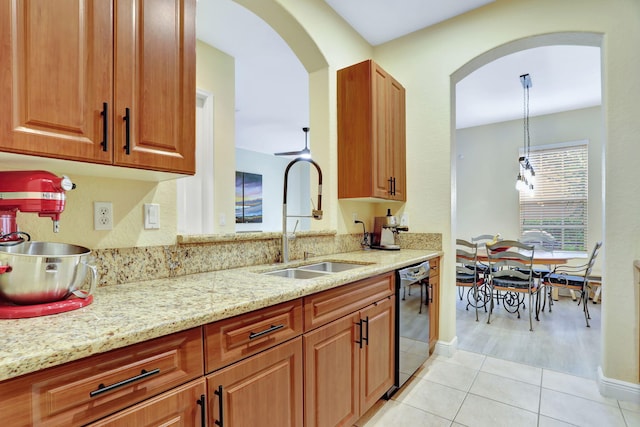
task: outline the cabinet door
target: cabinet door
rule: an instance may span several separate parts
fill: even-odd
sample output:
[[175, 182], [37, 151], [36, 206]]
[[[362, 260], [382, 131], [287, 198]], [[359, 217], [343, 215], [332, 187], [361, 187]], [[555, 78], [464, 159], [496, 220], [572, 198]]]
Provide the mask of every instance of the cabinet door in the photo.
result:
[[111, 151], [103, 151], [102, 143], [104, 130], [111, 136], [110, 124], [102, 114], [104, 102], [110, 109], [112, 96], [113, 58], [112, 16], [113, 2], [108, 0], [33, 0], [29, 1], [2, 1], [0, 5], [0, 64], [0, 150], [11, 152], [104, 163], [111, 163]]
[[114, 164], [158, 170], [194, 173], [195, 167], [195, 0], [118, 0], [115, 15], [115, 104], [114, 119], [115, 141]]
[[208, 425], [224, 425], [224, 427], [245, 427], [266, 426], [295, 427], [303, 425], [303, 401], [302, 338], [298, 337], [207, 376], [208, 404]]
[[379, 400], [383, 394], [391, 388], [394, 383], [395, 367], [394, 349], [395, 345], [395, 296], [391, 296], [368, 307], [360, 312], [364, 330], [365, 344], [360, 352], [361, 367], [360, 388], [360, 413], [363, 414]]
[[388, 103], [389, 107], [388, 116], [388, 122], [387, 126], [388, 130], [389, 163], [390, 173], [393, 179], [392, 188], [393, 191], [390, 197], [396, 200], [406, 201], [406, 147], [405, 90], [396, 80], [389, 76], [388, 79]]
[[305, 364], [305, 398], [304, 403], [305, 427], [352, 426], [359, 417], [359, 395], [360, 349], [356, 341], [360, 338], [359, 314], [355, 313], [339, 319], [308, 333], [303, 336]]
[[177, 388], [141, 403], [90, 425], [92, 427], [164, 426], [189, 426], [204, 425], [201, 420], [206, 420], [205, 408], [202, 404], [205, 399], [205, 380], [202, 378], [193, 382]]
[[374, 181], [373, 196], [381, 198], [391, 198], [392, 165], [393, 153], [388, 142], [388, 137], [389, 131], [388, 126], [390, 110], [387, 106], [389, 101], [389, 92], [387, 89], [390, 77], [385, 71], [375, 64], [372, 71], [373, 109], [373, 136], [371, 142], [373, 146], [373, 165]]

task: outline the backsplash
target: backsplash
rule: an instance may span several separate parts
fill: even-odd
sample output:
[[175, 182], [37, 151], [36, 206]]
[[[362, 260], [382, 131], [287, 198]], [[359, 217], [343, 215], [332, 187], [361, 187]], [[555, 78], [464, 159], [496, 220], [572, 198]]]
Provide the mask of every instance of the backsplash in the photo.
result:
[[[115, 285], [124, 283], [170, 277], [256, 265], [277, 263], [279, 259], [281, 246], [281, 233], [238, 233], [240, 234], [201, 236], [178, 236], [178, 244], [169, 246], [138, 247], [111, 249], [96, 249], [93, 253], [99, 276], [99, 286]], [[305, 251], [313, 257], [361, 250], [360, 242], [361, 234], [337, 235], [334, 231], [300, 232], [289, 242], [290, 260], [303, 259]], [[401, 248], [442, 250], [442, 236], [438, 233], [400, 233], [399, 240]]]

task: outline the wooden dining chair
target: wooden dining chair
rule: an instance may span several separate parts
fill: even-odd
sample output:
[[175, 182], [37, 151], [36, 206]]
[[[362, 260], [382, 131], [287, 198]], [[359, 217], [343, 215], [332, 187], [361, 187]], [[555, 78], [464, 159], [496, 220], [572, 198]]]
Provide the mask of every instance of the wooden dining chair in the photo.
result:
[[[592, 251], [589, 260], [586, 264], [578, 266], [572, 266], [562, 265], [557, 267], [549, 274], [544, 277], [542, 285], [550, 289], [557, 288], [572, 290], [580, 293], [580, 297], [578, 300], [578, 305], [582, 304], [587, 328], [590, 327], [589, 321], [590, 317], [588, 307], [588, 300], [591, 287], [590, 283], [593, 278], [591, 274], [592, 269], [599, 251], [602, 246], [602, 242], [597, 242]], [[549, 312], [551, 312], [552, 303], [551, 292], [546, 292], [549, 296]]]
[[472, 243], [462, 239], [456, 239], [456, 286], [460, 289], [462, 294], [464, 294], [464, 288], [468, 289], [466, 311], [471, 305], [475, 310], [476, 321], [478, 321], [478, 307], [484, 307], [486, 312], [487, 295], [482, 288], [484, 284], [484, 278], [479, 274], [478, 267], [477, 253], [478, 247], [477, 243]]
[[511, 313], [516, 313], [520, 319], [520, 308], [524, 303], [525, 297], [528, 297], [530, 331], [533, 331], [532, 322], [532, 313], [533, 309], [532, 298], [536, 297], [535, 305], [536, 315], [538, 321], [539, 303], [539, 289], [533, 278], [533, 269], [534, 247], [514, 240], [504, 240], [492, 243], [486, 245], [490, 271], [489, 287], [491, 296], [490, 300], [489, 314], [487, 323], [490, 323], [494, 305], [494, 293], [499, 292], [504, 308]]

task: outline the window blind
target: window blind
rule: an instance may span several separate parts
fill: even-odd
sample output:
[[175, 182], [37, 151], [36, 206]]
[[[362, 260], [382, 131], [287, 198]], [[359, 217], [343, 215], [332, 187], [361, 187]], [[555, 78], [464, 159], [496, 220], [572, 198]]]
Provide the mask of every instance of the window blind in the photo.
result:
[[554, 144], [551, 149], [542, 147], [531, 151], [528, 157], [536, 173], [533, 193], [521, 192], [519, 197], [520, 209], [520, 233], [530, 230], [543, 230], [553, 235], [556, 241], [555, 249], [575, 251], [586, 251], [588, 216], [588, 148], [587, 143], [575, 144]]

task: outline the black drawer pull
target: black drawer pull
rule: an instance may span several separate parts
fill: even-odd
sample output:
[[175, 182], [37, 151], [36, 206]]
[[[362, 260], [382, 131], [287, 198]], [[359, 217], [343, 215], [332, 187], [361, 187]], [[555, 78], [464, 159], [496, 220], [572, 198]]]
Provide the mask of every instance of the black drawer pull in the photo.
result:
[[103, 140], [101, 144], [103, 151], [108, 151], [108, 103], [104, 102], [103, 105], [103, 112], [102, 110], [101, 114], [103, 117]]
[[362, 319], [362, 323], [366, 323], [366, 330], [365, 328], [366, 333], [366, 337], [362, 336], [362, 341], [366, 342], [367, 346], [369, 345], [369, 319], [367, 315], [366, 319]]
[[141, 374], [108, 386], [103, 385], [105, 384], [100, 384], [96, 390], [90, 392], [90, 397], [95, 397], [101, 394], [132, 383], [146, 378], [153, 375], [160, 373], [160, 369], [156, 369], [149, 371], [142, 369]]
[[278, 330], [284, 328], [285, 324], [282, 324], [278, 325], [272, 325], [267, 329], [263, 331], [259, 332], [250, 332], [249, 337], [250, 340], [263, 336]]
[[130, 153], [130, 110], [129, 108], [125, 108], [125, 117], [124, 115], [123, 119], [125, 122], [125, 144], [123, 148], [125, 149], [125, 152], [128, 156]]
[[219, 420], [214, 420], [214, 424], [220, 427], [223, 427], [223, 417], [224, 413], [223, 406], [223, 389], [222, 385], [219, 385], [218, 389], [214, 391], [214, 394], [218, 396], [219, 412]]
[[206, 427], [206, 398], [204, 394], [196, 401], [198, 403], [197, 404], [201, 406], [201, 425], [202, 427]]

